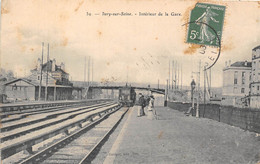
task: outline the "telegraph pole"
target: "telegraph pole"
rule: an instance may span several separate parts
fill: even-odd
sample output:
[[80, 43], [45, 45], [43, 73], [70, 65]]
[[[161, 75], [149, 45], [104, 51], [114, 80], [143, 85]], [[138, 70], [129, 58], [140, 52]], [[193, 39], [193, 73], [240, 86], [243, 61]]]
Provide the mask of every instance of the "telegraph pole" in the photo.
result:
[[90, 84], [90, 57], [89, 55], [88, 64], [88, 87]]
[[182, 81], [183, 83], [182, 79], [183, 81], [182, 76], [182, 62], [181, 65], [181, 91], [182, 89]]
[[197, 104], [196, 117], [199, 117], [199, 104], [200, 100], [199, 102], [200, 98], [200, 72], [201, 64], [201, 60], [199, 61], [199, 65], [198, 78], [198, 93]]
[[46, 68], [47, 66], [46, 76], [46, 80], [45, 93], [45, 100], [46, 102], [48, 97], [47, 96], [48, 90], [47, 92], [48, 86], [48, 76], [49, 62], [49, 44], [48, 42], [48, 46], [47, 57], [47, 63]]
[[127, 75], [126, 84], [128, 84], [128, 65], [127, 68]]
[[178, 66], [180, 66], [179, 62], [177, 66], [178, 70], [178, 88], [179, 90], [180, 86], [179, 82], [180, 83], [179, 77], [180, 71], [180, 67]]
[[211, 93], [211, 67], [209, 70], [209, 80], [210, 78], [209, 83], [209, 92], [210, 98], [212, 96]]
[[[171, 73], [170, 68], [170, 59], [169, 62], [169, 78], [167, 84], [168, 89], [170, 89], [170, 71]], [[169, 83], [168, 84], [168, 82], [169, 82]]]
[[174, 80], [173, 76], [174, 78], [174, 60], [172, 60], [172, 81], [171, 79], [172, 83], [172, 87], [171, 87], [173, 90], [174, 86], [173, 88], [174, 83], [173, 85]]
[[94, 61], [92, 57], [92, 86], [93, 84], [93, 65]]
[[167, 83], [165, 89], [164, 103], [165, 108], [167, 106], [167, 102], [168, 92], [168, 80], [167, 78]]
[[84, 89], [86, 85], [85, 86], [86, 80], [86, 56], [85, 56], [84, 69]]
[[200, 73], [201, 63], [201, 59], [199, 62], [199, 68], [198, 72], [191, 72], [194, 73], [197, 75], [197, 85], [198, 83], [197, 91], [198, 93], [197, 102], [196, 117], [199, 117], [199, 106], [200, 92]]
[[177, 73], [177, 60], [175, 63], [175, 89], [177, 89], [177, 75], [176, 77]]
[[41, 93], [42, 79], [42, 72], [43, 60], [44, 46], [44, 42], [42, 42], [42, 55], [40, 69], [40, 82], [38, 96], [38, 101], [40, 101], [41, 97]]
[[206, 66], [204, 66], [204, 104], [203, 111], [204, 109], [203, 114], [203, 118], [205, 113], [206, 99]]

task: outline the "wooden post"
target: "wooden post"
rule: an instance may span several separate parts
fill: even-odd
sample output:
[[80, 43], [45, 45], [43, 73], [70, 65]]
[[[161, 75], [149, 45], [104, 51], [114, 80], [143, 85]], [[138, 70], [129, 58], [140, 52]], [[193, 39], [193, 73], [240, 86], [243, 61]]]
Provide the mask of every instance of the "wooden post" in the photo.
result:
[[56, 86], [54, 86], [54, 101], [56, 101]]
[[194, 89], [192, 89], [192, 94], [191, 92], [192, 96], [192, 111], [194, 108]]
[[174, 84], [173, 81], [174, 83], [174, 60], [172, 60], [172, 81], [171, 79], [172, 83], [172, 87], [170, 88], [174, 89], [174, 86], [173, 88]]
[[91, 85], [93, 85], [93, 75], [94, 77], [93, 72], [94, 74], [93, 69], [93, 64], [94, 62], [92, 57], [92, 80]]
[[182, 81], [183, 83], [182, 78], [182, 62], [181, 65], [181, 91], [182, 89]]
[[42, 78], [42, 72], [43, 60], [44, 46], [44, 41], [42, 44], [42, 56], [40, 70], [40, 81], [39, 88], [38, 97], [38, 101], [40, 101], [41, 97], [41, 92]]
[[169, 78], [167, 84], [168, 88], [166, 89], [170, 89], [170, 80], [171, 82], [170, 77], [170, 71], [171, 73], [170, 66], [170, 59], [169, 62]]
[[206, 108], [205, 105], [206, 107], [206, 66], [204, 66], [204, 105], [203, 109], [204, 107], [203, 116], [204, 117], [205, 112]]
[[196, 117], [199, 118], [199, 97], [198, 95], [197, 102], [197, 106], [196, 113]]
[[178, 72], [177, 71], [178, 75], [178, 84], [177, 88], [180, 89], [180, 81], [179, 79], [180, 75], [179, 77], [180, 71], [180, 66], [179, 68], [180, 64], [178, 62], [177, 66]]
[[167, 79], [167, 84], [165, 88], [165, 92], [164, 101], [164, 106], [166, 107], [167, 106], [167, 102], [168, 90], [168, 81]]
[[175, 83], [175, 89], [177, 89], [177, 60], [175, 63], [175, 68], [174, 66], [175, 70], [175, 81], [174, 79]]
[[48, 48], [47, 51], [48, 49], [47, 53], [48, 51], [47, 56], [47, 63], [46, 68], [47, 66], [46, 71], [46, 79], [45, 92], [45, 101], [47, 101], [48, 97], [48, 76], [49, 62], [49, 42], [48, 44]]
[[90, 57], [89, 55], [88, 64], [88, 88], [90, 85]]
[[200, 71], [201, 65], [201, 61], [200, 59], [199, 65], [198, 78], [198, 87], [197, 88], [198, 92], [197, 103], [196, 116], [197, 117], [199, 117], [199, 106], [200, 92]]

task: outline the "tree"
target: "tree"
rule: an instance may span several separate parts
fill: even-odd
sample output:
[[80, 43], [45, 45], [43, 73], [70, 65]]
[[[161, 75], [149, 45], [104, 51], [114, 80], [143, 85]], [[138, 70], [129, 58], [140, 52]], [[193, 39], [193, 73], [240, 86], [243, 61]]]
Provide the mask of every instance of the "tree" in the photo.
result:
[[1, 68], [0, 71], [0, 77], [2, 78], [6, 78], [8, 81], [11, 80], [15, 79], [14, 74], [12, 70], [8, 70], [6, 71], [5, 69]]

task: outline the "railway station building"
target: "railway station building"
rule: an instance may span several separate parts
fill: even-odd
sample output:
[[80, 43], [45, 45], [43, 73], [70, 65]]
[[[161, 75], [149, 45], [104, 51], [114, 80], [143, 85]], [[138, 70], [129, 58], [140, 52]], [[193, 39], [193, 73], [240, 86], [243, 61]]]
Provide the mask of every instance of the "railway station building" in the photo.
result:
[[[29, 100], [33, 101], [35, 100], [39, 100], [39, 88], [41, 88], [41, 92], [40, 99], [43, 100], [45, 99], [45, 88], [47, 85], [47, 100], [51, 101], [60, 100], [69, 100], [74, 99], [72, 92], [76, 92], [76, 98], [81, 100], [82, 96], [82, 88], [78, 87], [73, 87], [73, 84], [69, 80], [69, 74], [65, 70], [65, 66], [64, 62], [59, 65], [56, 64], [56, 60], [54, 59], [47, 62], [42, 65], [42, 71], [41, 68], [41, 61], [42, 60], [38, 59], [37, 66], [36, 68], [31, 70], [31, 74], [25, 78], [21, 78], [10, 81], [4, 84], [5, 86], [5, 93], [9, 99], [14, 100]], [[41, 79], [42, 76], [42, 81]]]

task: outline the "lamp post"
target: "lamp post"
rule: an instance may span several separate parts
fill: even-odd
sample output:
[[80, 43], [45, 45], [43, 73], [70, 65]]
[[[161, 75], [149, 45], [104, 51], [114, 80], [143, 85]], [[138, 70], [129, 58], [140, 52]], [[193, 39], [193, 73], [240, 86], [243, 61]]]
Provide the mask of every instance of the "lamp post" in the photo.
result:
[[149, 83], [148, 88], [148, 96], [152, 95], [151, 94], [151, 88]]
[[196, 84], [194, 80], [195, 79], [193, 79], [190, 85], [191, 85], [191, 92], [192, 106], [192, 111], [194, 108], [194, 92]]

